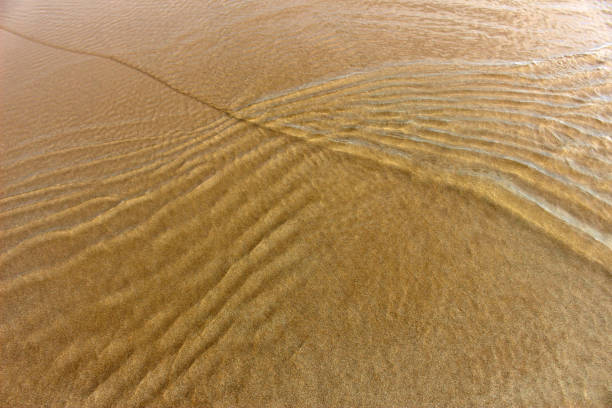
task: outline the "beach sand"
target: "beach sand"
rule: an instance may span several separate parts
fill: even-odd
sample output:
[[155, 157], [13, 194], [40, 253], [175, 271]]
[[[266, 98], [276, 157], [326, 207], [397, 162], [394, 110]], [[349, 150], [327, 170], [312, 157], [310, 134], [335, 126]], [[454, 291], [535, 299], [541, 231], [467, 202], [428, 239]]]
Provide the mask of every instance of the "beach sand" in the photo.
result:
[[171, 8], [152, 2], [94, 4], [8, 2], [0, 8], [0, 407], [201, 407], [214, 406], [411, 407], [524, 406], [603, 407], [612, 405], [612, 102], [611, 8], [603, 2], [562, 2], [322, 2], [177, 3]]

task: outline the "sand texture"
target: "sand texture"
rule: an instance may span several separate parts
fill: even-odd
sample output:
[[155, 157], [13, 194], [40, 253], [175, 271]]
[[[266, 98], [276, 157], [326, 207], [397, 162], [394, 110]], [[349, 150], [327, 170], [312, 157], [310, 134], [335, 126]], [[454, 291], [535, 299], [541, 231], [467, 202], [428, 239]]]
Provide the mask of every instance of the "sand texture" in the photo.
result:
[[0, 407], [612, 407], [612, 6], [600, 1], [334, 1], [156, 2], [8, 1], [0, 4]]

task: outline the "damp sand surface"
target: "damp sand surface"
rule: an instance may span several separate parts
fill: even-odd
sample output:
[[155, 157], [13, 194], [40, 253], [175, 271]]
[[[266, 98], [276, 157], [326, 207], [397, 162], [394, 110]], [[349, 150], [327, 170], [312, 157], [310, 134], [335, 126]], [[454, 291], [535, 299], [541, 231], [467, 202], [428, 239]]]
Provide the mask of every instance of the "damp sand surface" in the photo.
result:
[[147, 1], [80, 4], [63, 1], [34, 3], [9, 1], [0, 6], [0, 407], [178, 407], [235, 406], [604, 407], [612, 405], [612, 10], [606, 2], [580, 1], [345, 1], [179, 2], [170, 7]]

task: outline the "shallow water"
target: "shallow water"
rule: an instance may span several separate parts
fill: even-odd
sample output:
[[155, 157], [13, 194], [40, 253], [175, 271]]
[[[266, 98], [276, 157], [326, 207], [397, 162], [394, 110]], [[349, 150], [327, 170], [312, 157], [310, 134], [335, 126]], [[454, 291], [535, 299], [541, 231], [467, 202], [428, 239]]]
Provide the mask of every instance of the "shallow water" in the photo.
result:
[[7, 2], [0, 6], [0, 293], [0, 401], [13, 406], [606, 406], [612, 403], [612, 281], [612, 7], [602, 1], [473, 2], [447, 1], [273, 2], [181, 2], [169, 8], [154, 2], [113, 2], [105, 4]]

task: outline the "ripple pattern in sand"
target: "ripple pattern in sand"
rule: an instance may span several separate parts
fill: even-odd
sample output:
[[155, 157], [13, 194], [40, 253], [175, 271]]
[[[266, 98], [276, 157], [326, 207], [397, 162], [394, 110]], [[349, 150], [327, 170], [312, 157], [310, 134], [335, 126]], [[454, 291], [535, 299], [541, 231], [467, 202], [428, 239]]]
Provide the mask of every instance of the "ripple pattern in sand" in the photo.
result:
[[[310, 85], [265, 98], [190, 129], [153, 136], [46, 150], [45, 139], [70, 138], [70, 131], [33, 139], [11, 147], [2, 168], [6, 181], [0, 201], [2, 232], [0, 293], [5, 313], [0, 326], [3, 368], [28, 395], [32, 407], [49, 401], [78, 406], [176, 406], [194, 397], [206, 400], [201, 384], [215, 384], [215, 375], [229, 366], [237, 371], [233, 379], [239, 383], [249, 368], [232, 366], [227, 360], [236, 355], [253, 357], [255, 344], [264, 348], [269, 367], [286, 367], [308, 342], [307, 330], [282, 331], [288, 320], [301, 321], [305, 316], [284, 307], [293, 294], [307, 284], [315, 257], [325, 258], [332, 245], [320, 248], [305, 238], [316, 232], [316, 240], [330, 232], [339, 242], [352, 237], [334, 224], [352, 216], [356, 193], [351, 190], [347, 204], [327, 192], [325, 211], [321, 209], [320, 190], [308, 180], [325, 162], [367, 162], [384, 183], [375, 170], [390, 166], [420, 178], [467, 189], [518, 215], [576, 251], [606, 266], [610, 258], [610, 169], [610, 49], [606, 47], [582, 54], [524, 63], [418, 62], [381, 68]], [[568, 318], [540, 316], [535, 299], [541, 284], [519, 300], [509, 296], [531, 323], [514, 344], [506, 332], [497, 340], [468, 323], [443, 327], [452, 306], [464, 301], [489, 328], [506, 316], [503, 300], [477, 290], [490, 284], [484, 279], [471, 286], [441, 269], [434, 272], [430, 289], [419, 292], [417, 281], [403, 287], [402, 301], [386, 299], [390, 311], [417, 305], [413, 349], [427, 349], [418, 338], [429, 339], [437, 350], [468, 332], [476, 338], [474, 348], [491, 358], [483, 363], [479, 354], [447, 361], [472, 363], [469, 368], [487, 373], [492, 360], [514, 380], [522, 378], [522, 369], [508, 368], [516, 360], [503, 353], [530, 349], [528, 369], [535, 373], [555, 356], [553, 335], [535, 344], [547, 323]], [[579, 301], [577, 327], [604, 327], [607, 289], [600, 278], [583, 284], [593, 297]], [[553, 305], [563, 304], [569, 289], [553, 280], [543, 293]], [[333, 267], [321, 274], [342, 289], [357, 268], [353, 264], [348, 277], [338, 278]], [[392, 285], [382, 284], [389, 270], [374, 275], [372, 286], [387, 296]], [[518, 277], [490, 276], [496, 286], [524, 284]], [[590, 351], [603, 361], [610, 355], [601, 341]], [[578, 367], [598, 379], [606, 376], [584, 362]], [[134, 122], [107, 123], [106, 128], [129, 128]], [[593, 344], [570, 344], [578, 355]], [[69, 165], [65, 160], [85, 152], [89, 156]], [[372, 321], [379, 325], [380, 304], [375, 304]], [[402, 266], [402, 279], [420, 268]], [[32, 145], [40, 146], [40, 155], [26, 155]], [[360, 331], [357, 340], [379, 343]], [[340, 213], [324, 224], [330, 209]], [[323, 327], [318, 333], [320, 339], [333, 329]], [[506, 327], [525, 323], [515, 318]], [[4, 395], [15, 395], [14, 390], [0, 389]], [[417, 279], [426, 282], [430, 275], [424, 273]], [[267, 338], [263, 327], [274, 326]], [[240, 383], [220, 387], [241, 389]], [[549, 386], [545, 379], [534, 388]], [[454, 293], [467, 293], [457, 301]]]
[[313, 84], [253, 103], [238, 110], [236, 114], [260, 125], [347, 152], [403, 168], [427, 178], [469, 189], [519, 215], [590, 258], [609, 265], [612, 242], [612, 135], [612, 88], [611, 84], [612, 48], [604, 46], [592, 51], [538, 61], [510, 63], [447, 63], [421, 62], [393, 66]]

